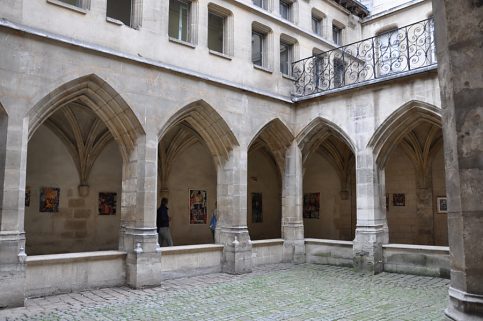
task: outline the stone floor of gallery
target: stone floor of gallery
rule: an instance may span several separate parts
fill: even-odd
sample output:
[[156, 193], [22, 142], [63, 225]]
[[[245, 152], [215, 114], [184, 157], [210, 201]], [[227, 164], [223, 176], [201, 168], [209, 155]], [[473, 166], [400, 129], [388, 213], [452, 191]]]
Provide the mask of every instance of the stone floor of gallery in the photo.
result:
[[25, 307], [0, 311], [0, 320], [184, 320], [358, 320], [443, 320], [443, 311], [447, 304], [449, 280], [437, 278], [387, 273], [382, 273], [374, 276], [355, 272], [351, 268], [306, 264], [301, 265], [279, 264], [258, 267], [250, 274], [236, 276], [220, 273], [166, 281], [159, 287], [140, 290], [134, 290], [127, 287], [107, 288], [27, 300]]

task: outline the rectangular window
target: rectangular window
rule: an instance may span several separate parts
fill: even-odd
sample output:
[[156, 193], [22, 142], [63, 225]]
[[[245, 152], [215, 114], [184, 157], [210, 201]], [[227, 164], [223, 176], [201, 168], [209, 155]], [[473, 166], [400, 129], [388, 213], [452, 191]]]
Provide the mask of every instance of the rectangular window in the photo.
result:
[[170, 37], [187, 42], [191, 42], [190, 28], [191, 2], [187, 1], [177, 0], [170, 0], [169, 7], [169, 28], [168, 33]]
[[125, 26], [131, 26], [131, 20], [132, 0], [107, 0], [107, 17], [121, 21]]
[[312, 16], [312, 30], [315, 34], [320, 35], [322, 35], [322, 19], [318, 18], [320, 17]]
[[335, 58], [334, 61], [334, 88], [338, 88], [343, 86], [345, 81], [345, 69], [344, 62], [340, 59]]
[[253, 4], [257, 6], [266, 10], [267, 10], [267, 0], [253, 0]]
[[342, 43], [342, 29], [334, 25], [332, 26], [333, 36], [333, 42], [336, 44], [341, 45]]
[[291, 6], [292, 4], [290, 2], [282, 0], [280, 0], [279, 8], [280, 14], [281, 17], [286, 20], [291, 20]]
[[264, 60], [263, 58], [266, 35], [263, 34], [255, 31], [252, 31], [252, 61], [254, 65], [263, 66], [264, 64]]
[[208, 16], [208, 49], [222, 53], [225, 53], [224, 46], [224, 41], [225, 17], [220, 16], [209, 11]]
[[280, 42], [280, 72], [286, 75], [291, 75], [291, 66], [293, 59], [293, 45], [282, 42]]

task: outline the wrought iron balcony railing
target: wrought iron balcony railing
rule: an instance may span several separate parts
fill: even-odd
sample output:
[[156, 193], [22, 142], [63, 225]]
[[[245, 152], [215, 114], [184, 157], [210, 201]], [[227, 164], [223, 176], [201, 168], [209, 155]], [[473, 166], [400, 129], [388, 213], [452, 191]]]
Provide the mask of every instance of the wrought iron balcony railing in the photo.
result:
[[436, 60], [434, 36], [434, 20], [430, 18], [401, 28], [388, 31], [377, 36], [334, 49], [314, 56], [297, 61], [292, 64], [292, 74], [295, 80], [295, 89], [292, 94], [296, 97], [302, 97], [352, 85], [388, 77], [429, 66], [436, 65]]

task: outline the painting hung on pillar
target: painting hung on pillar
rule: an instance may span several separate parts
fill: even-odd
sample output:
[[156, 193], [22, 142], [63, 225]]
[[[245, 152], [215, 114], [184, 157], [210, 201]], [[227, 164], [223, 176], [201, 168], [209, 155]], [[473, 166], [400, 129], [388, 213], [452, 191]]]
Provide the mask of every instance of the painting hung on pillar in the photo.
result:
[[398, 194], [393, 194], [393, 206], [405, 206], [405, 194], [403, 193], [396, 193]]
[[189, 192], [190, 198], [189, 197], [190, 213], [190, 224], [207, 224], [207, 192], [204, 190], [191, 190], [190, 188]]
[[59, 206], [60, 192], [60, 188], [50, 187], [42, 187], [40, 191], [40, 196], [39, 211], [42, 212], [58, 212]]
[[306, 193], [305, 195], [304, 193], [303, 204], [303, 218], [312, 219], [319, 219], [320, 199], [320, 193]]
[[263, 214], [262, 197], [262, 193], [252, 193], [252, 223], [262, 223], [263, 221]]
[[445, 197], [437, 197], [437, 212], [440, 213], [446, 213], [448, 212], [447, 203], [447, 198]]
[[26, 186], [25, 193], [25, 207], [29, 207], [30, 205], [31, 194], [31, 190], [29, 186]]
[[99, 200], [98, 207], [99, 215], [116, 215], [117, 195], [117, 193], [107, 192], [100, 192], [99, 195]]

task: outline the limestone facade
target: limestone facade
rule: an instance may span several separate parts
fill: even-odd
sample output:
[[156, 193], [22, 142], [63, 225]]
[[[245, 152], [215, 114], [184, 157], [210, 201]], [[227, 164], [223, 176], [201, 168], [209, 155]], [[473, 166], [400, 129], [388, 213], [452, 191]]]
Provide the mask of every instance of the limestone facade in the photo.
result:
[[[220, 216], [215, 242], [223, 246], [221, 270], [228, 273], [249, 273], [259, 246], [251, 240], [283, 239], [283, 261], [305, 262], [305, 237], [353, 241], [352, 257], [354, 266], [375, 272], [383, 271], [383, 244], [392, 243], [447, 245], [446, 214], [437, 212], [436, 198], [445, 196], [441, 125], [441, 106], [438, 73], [433, 69], [294, 102], [291, 98], [294, 79], [280, 72], [280, 40], [292, 42], [292, 61], [339, 46], [332, 39], [332, 25], [342, 29], [342, 45], [377, 35], [383, 31], [429, 18], [432, 11], [430, 1], [415, 1], [362, 19], [332, 1], [294, 1], [289, 22], [279, 15], [279, 1], [267, 1], [267, 11], [248, 0], [190, 1], [190, 41], [169, 37], [169, 1], [134, 1], [130, 27], [106, 17], [106, 0], [79, 1], [77, 7], [59, 0], [25, 1], [3, 0], [0, 9], [0, 208], [0, 307], [21, 305], [25, 295], [26, 255], [109, 250], [125, 251], [126, 283], [134, 288], [157, 284], [162, 281], [161, 250], [157, 244], [156, 211], [162, 196], [168, 196], [175, 245], [204, 244], [213, 242], [207, 224], [189, 224], [188, 189], [200, 189], [208, 191], [208, 219], [216, 206]], [[208, 50], [208, 10], [224, 14], [226, 51], [222, 54]], [[53, 214], [39, 212], [39, 188], [47, 186], [60, 187], [59, 211]], [[265, 64], [260, 67], [251, 62], [251, 36], [253, 29], [266, 31]], [[116, 216], [99, 216], [97, 198], [99, 192], [117, 192]], [[303, 193], [320, 193], [320, 219], [303, 218]], [[253, 222], [252, 193], [262, 193], [264, 222]], [[322, 18], [322, 34], [315, 34], [310, 23], [314, 11]], [[392, 194], [405, 194], [405, 206], [394, 207]], [[25, 194], [30, 189], [30, 206], [25, 205]], [[391, 198], [386, 209], [386, 193]]]

